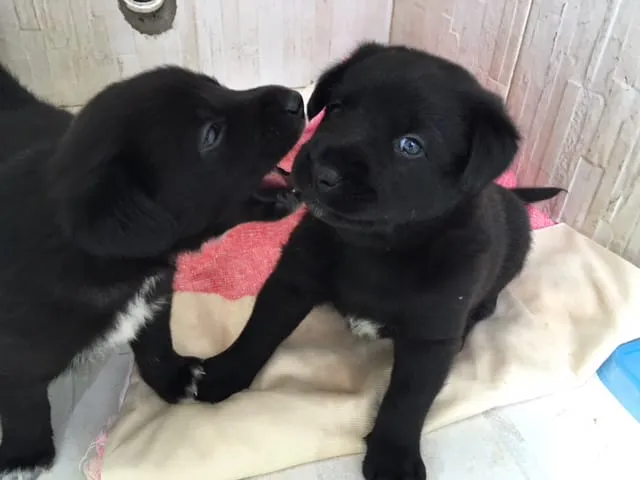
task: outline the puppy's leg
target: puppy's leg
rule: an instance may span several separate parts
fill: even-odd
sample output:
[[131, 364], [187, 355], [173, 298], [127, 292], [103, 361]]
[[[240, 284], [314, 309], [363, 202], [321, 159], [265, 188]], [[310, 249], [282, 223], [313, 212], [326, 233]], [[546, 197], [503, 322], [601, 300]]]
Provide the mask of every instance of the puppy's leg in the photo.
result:
[[482, 320], [486, 319], [494, 313], [497, 307], [498, 295], [491, 295], [486, 298], [479, 304], [475, 307], [470, 316], [473, 324], [477, 323]]
[[327, 301], [327, 294], [332, 270], [333, 234], [324, 225], [305, 216], [292, 234], [275, 269], [259, 293], [250, 318], [237, 340], [224, 352], [203, 362], [204, 375], [198, 383], [198, 400], [214, 403], [221, 401], [239, 391], [249, 387], [254, 378], [280, 344], [287, 338], [314, 307]]
[[373, 429], [366, 439], [367, 450], [363, 466], [363, 474], [367, 480], [387, 479], [392, 480], [422, 480], [426, 478], [425, 466], [421, 458], [420, 447], [420, 436], [427, 413], [434, 399], [442, 387], [459, 346], [459, 340], [428, 341], [417, 338], [405, 337], [394, 339], [394, 363], [389, 386], [381, 404]]
[[173, 348], [170, 327], [170, 306], [165, 306], [155, 319], [143, 328], [135, 340], [130, 343], [134, 352], [136, 364], [143, 380], [164, 400], [169, 403], [175, 403], [185, 398], [190, 398], [194, 396], [193, 388], [201, 360], [193, 357], [184, 357], [177, 354]]
[[203, 362], [204, 374], [197, 387], [197, 399], [212, 403], [219, 402], [239, 391], [248, 388], [255, 377], [277, 348], [294, 330], [318, 302], [316, 296], [294, 284], [282, 279], [277, 270], [267, 281], [258, 296], [252, 314], [240, 336], [227, 350]]
[[27, 480], [35, 479], [43, 471], [47, 469], [52, 465], [55, 455], [52, 427], [50, 421], [50, 407], [47, 394], [48, 383], [44, 382], [31, 384], [0, 381], [0, 420], [1, 424], [0, 457], [0, 478]]
[[219, 219], [219, 224], [215, 226], [219, 230], [226, 231], [242, 223], [257, 222], [270, 222], [280, 220], [292, 214], [302, 205], [296, 195], [291, 192], [287, 187], [281, 189], [273, 189], [272, 196], [268, 198], [257, 199], [253, 198], [234, 208], [230, 208], [226, 213], [224, 218]]
[[493, 315], [497, 307], [497, 302], [498, 298], [497, 295], [490, 295], [476, 306], [469, 316], [465, 329], [461, 346], [461, 350], [464, 345], [468, 336], [477, 323]]

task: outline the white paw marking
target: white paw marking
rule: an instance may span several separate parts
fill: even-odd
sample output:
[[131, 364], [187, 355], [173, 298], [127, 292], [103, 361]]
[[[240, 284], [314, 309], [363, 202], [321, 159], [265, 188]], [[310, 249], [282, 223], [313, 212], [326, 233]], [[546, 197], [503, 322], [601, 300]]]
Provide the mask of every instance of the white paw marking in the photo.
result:
[[381, 325], [368, 319], [364, 319], [351, 316], [347, 318], [351, 330], [353, 334], [359, 337], [371, 340], [379, 339], [379, 332]]
[[73, 361], [74, 365], [98, 358], [110, 352], [115, 348], [133, 340], [146, 323], [153, 319], [155, 315], [163, 306], [165, 298], [152, 298], [153, 292], [160, 278], [159, 276], [152, 276], [145, 279], [140, 288], [132, 297], [122, 310], [116, 314], [113, 326], [103, 337], [98, 339], [89, 347], [77, 355]]
[[196, 365], [191, 368], [192, 380], [189, 386], [188, 385], [185, 392], [187, 395], [187, 397], [196, 398], [198, 394], [198, 383], [200, 379], [204, 376], [205, 372], [204, 368], [200, 365]]
[[194, 379], [199, 380], [205, 373], [204, 367], [200, 365], [196, 365], [191, 368], [191, 372], [194, 378]]

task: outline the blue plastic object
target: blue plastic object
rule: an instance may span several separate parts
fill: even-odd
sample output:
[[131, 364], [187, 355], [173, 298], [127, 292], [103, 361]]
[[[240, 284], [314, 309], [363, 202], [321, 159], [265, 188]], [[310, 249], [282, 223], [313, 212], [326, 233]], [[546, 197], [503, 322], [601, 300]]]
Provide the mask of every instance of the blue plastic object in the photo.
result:
[[640, 339], [619, 346], [598, 371], [598, 375], [602, 382], [633, 417], [640, 423]]

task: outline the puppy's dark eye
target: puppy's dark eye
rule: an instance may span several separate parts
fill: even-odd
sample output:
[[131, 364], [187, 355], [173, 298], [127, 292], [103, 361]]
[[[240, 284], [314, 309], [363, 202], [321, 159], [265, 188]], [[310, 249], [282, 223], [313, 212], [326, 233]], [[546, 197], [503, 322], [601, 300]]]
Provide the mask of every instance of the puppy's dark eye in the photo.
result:
[[199, 138], [199, 150], [201, 155], [206, 154], [218, 145], [221, 138], [220, 129], [212, 122], [208, 122], [204, 124], [200, 131]]
[[329, 103], [325, 108], [327, 114], [335, 113], [341, 110], [342, 106], [341, 102], [337, 101], [332, 101], [334, 102]]
[[406, 136], [401, 138], [398, 142], [398, 149], [404, 156], [409, 157], [416, 157], [422, 155], [424, 150], [422, 144], [420, 140], [414, 137], [410, 136]]

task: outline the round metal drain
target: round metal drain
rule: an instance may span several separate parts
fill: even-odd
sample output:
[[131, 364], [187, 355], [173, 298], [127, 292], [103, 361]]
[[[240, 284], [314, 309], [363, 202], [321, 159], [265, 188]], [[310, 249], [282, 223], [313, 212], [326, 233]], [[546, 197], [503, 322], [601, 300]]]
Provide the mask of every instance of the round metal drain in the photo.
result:
[[161, 8], [164, 3], [164, 0], [123, 0], [126, 8], [135, 13], [144, 14], [148, 14], [153, 13], [157, 11]]
[[176, 13], [176, 0], [118, 0], [119, 8], [127, 22], [137, 31], [146, 35], [158, 35], [168, 30], [172, 27]]

